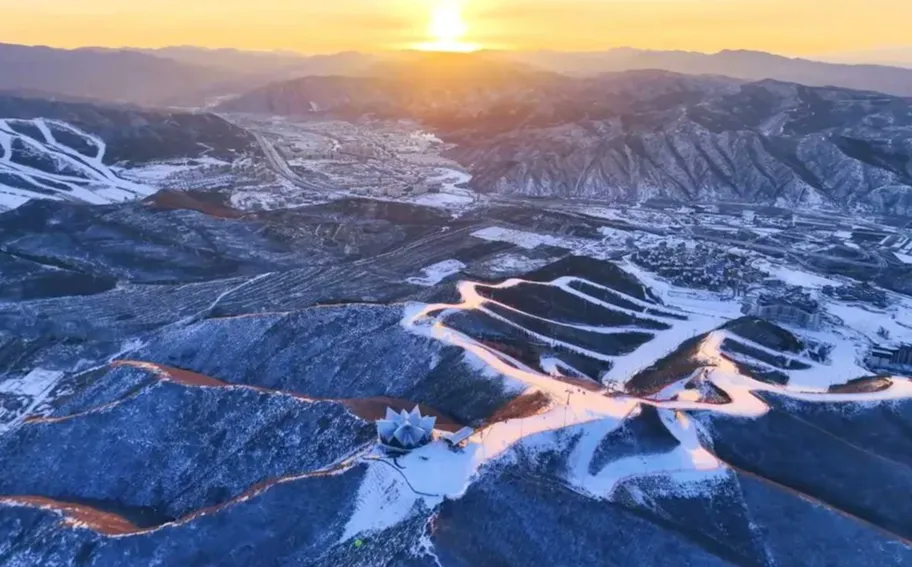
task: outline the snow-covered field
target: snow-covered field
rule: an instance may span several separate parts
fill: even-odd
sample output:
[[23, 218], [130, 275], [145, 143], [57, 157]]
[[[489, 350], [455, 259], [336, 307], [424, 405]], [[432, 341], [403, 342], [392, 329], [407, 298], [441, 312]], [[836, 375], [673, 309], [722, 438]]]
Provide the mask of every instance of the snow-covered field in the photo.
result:
[[606, 258], [612, 254], [624, 249], [625, 245], [618, 237], [621, 232], [607, 229], [604, 240], [596, 241], [591, 239], [568, 236], [557, 236], [495, 226], [491, 226], [472, 233], [475, 237], [489, 241], [510, 243], [527, 250], [532, 250], [542, 246], [548, 246], [565, 249], [578, 255], [596, 258]]
[[112, 168], [121, 178], [156, 187], [166, 187], [185, 180], [184, 178], [194, 177], [202, 181], [207, 178], [211, 182], [214, 177], [225, 177], [221, 170], [232, 166], [229, 162], [209, 157], [199, 157], [201, 158], [174, 160], [162, 162], [152, 162], [128, 168], [116, 167]]
[[[872, 343], [898, 344], [912, 344], [912, 300], [902, 299], [886, 310], [872, 310], [860, 306], [838, 301], [826, 301], [827, 312], [837, 317], [841, 320], [844, 327], [862, 335]], [[887, 330], [887, 338], [880, 334], [881, 329]]]
[[844, 283], [834, 278], [829, 278], [822, 276], [803, 270], [794, 267], [773, 263], [767, 260], [760, 260], [754, 263], [755, 267], [790, 285], [808, 288], [821, 288], [825, 286], [831, 286], [838, 287]]

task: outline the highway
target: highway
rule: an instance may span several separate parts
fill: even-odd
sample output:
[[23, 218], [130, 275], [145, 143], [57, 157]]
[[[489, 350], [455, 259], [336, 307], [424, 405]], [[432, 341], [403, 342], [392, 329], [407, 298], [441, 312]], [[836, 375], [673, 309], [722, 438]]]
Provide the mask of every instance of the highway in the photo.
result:
[[269, 140], [259, 132], [251, 131], [263, 151], [269, 166], [276, 174], [286, 179], [302, 189], [318, 192], [328, 192], [336, 190], [335, 188], [316, 183], [301, 176], [291, 169], [286, 161], [280, 154]]

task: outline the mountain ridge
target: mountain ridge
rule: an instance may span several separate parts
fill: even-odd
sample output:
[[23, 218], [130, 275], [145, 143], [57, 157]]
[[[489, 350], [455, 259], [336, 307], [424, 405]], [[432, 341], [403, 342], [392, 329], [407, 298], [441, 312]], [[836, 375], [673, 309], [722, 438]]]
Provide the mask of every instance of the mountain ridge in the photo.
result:
[[688, 51], [667, 51], [630, 48], [618, 48], [612, 50], [589, 52], [551, 52], [503, 53], [506, 58], [536, 65], [546, 70], [558, 70], [583, 76], [609, 72], [652, 68], [688, 74], [703, 74], [722, 75], [749, 81], [772, 79], [815, 86], [833, 86], [882, 92], [899, 96], [912, 96], [912, 69], [887, 65], [867, 63], [836, 63], [798, 57], [791, 57], [747, 49], [727, 49], [712, 53]]
[[[39, 90], [59, 95], [152, 105], [202, 105], [207, 99], [242, 93], [272, 82], [307, 76], [363, 76], [377, 65], [423, 57], [426, 52], [394, 51], [372, 53], [348, 52], [309, 55], [283, 51], [251, 51], [180, 46], [153, 48], [125, 47], [121, 48], [89, 47], [70, 49], [0, 43], [0, 90]], [[769, 78], [818, 86], [869, 89], [901, 96], [912, 96], [912, 68], [879, 64], [834, 62], [778, 55], [759, 51], [730, 49], [712, 53], [649, 50], [623, 47], [600, 51], [571, 52], [482, 50], [472, 55], [500, 61], [526, 64], [542, 70], [587, 77], [609, 72], [654, 69], [697, 75], [722, 75], [748, 81]]]

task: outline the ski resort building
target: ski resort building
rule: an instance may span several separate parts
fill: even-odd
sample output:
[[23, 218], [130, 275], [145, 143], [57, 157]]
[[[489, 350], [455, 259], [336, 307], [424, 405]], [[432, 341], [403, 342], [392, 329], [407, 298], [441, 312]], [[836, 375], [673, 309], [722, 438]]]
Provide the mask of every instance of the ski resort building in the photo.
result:
[[464, 445], [467, 440], [476, 432], [472, 427], [462, 427], [460, 430], [445, 437], [445, 440], [451, 448], [458, 448]]
[[744, 311], [749, 315], [775, 323], [814, 330], [821, 329], [823, 315], [820, 304], [805, 293], [791, 293], [783, 296], [771, 294], [763, 294], [746, 300]]
[[392, 408], [387, 408], [385, 418], [376, 422], [378, 435], [382, 445], [388, 449], [400, 452], [407, 452], [429, 443], [433, 437], [433, 431], [436, 424], [436, 417], [423, 417], [417, 405], [411, 412], [402, 411], [397, 413]]
[[873, 347], [866, 361], [867, 365], [873, 370], [877, 371], [892, 372], [912, 373], [912, 345], [904, 345], [898, 348]]

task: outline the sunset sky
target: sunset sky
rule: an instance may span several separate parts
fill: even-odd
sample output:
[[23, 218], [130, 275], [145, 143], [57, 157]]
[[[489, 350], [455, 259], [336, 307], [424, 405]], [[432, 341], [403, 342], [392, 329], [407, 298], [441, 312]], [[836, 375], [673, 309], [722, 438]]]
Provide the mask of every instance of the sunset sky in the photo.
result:
[[460, 42], [489, 48], [591, 50], [621, 46], [712, 51], [728, 48], [755, 49], [794, 55], [822, 54], [911, 44], [912, 1], [904, 0], [461, 0], [73, 0], [0, 0], [0, 42], [75, 47], [88, 45], [154, 47], [185, 44], [246, 49], [282, 49], [313, 53], [352, 50], [368, 51], [409, 47], [430, 41], [428, 30], [434, 13], [442, 3], [459, 2], [464, 28]]

